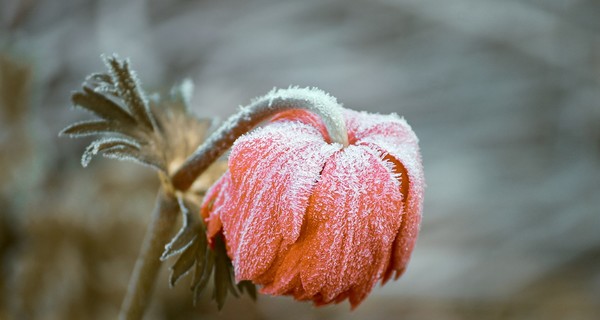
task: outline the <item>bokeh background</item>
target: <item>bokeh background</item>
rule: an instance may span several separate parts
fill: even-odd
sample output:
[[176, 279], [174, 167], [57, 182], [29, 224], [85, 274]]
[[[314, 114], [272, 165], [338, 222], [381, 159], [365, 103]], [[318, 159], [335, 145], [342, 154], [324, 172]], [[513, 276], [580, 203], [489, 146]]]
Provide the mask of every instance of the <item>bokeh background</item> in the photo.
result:
[[224, 311], [219, 312], [208, 296], [194, 309], [186, 279], [170, 290], [163, 272], [147, 319], [367, 319], [596, 319], [600, 313], [600, 2], [592, 0], [464, 0], [430, 1], [403, 0], [205, 1], [118, 0], [102, 1], [0, 0], [0, 319], [115, 319], [151, 211], [158, 182], [153, 172], [135, 165], [97, 158], [84, 170], [78, 162], [87, 142], [56, 137], [65, 125], [88, 117], [83, 113], [70, 110], [69, 94], [78, 88], [87, 74], [104, 70], [99, 54], [115, 52], [130, 58], [146, 90], [162, 90], [189, 76], [196, 84], [192, 108], [199, 116], [224, 118], [273, 87], [316, 86], [328, 91], [350, 108], [403, 115], [419, 135], [428, 184], [422, 229], [409, 269], [400, 280], [374, 289], [372, 295], [353, 313], [347, 304], [318, 308], [286, 298], [260, 297], [256, 304], [246, 298], [228, 300]]

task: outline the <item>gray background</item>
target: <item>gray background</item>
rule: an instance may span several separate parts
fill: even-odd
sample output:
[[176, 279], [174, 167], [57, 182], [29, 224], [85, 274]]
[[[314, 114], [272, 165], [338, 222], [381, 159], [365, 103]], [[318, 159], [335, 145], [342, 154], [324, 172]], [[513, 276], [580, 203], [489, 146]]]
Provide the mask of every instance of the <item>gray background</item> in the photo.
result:
[[420, 138], [427, 183], [422, 231], [407, 272], [399, 281], [375, 288], [371, 296], [351, 315], [347, 304], [319, 309], [284, 298], [261, 297], [256, 305], [246, 300], [229, 300], [225, 311], [218, 314], [211, 303], [193, 310], [186, 283], [169, 291], [164, 274], [150, 318], [184, 318], [204, 314], [221, 318], [245, 316], [256, 319], [286, 316], [299, 318], [398, 317], [406, 319], [523, 318], [590, 319], [600, 311], [600, 3], [589, 0], [456, 0], [444, 1], [374, 0], [370, 1], [310, 0], [292, 2], [262, 1], [99, 1], [1, 0], [0, 5], [0, 52], [7, 65], [14, 64], [29, 71], [28, 93], [17, 109], [5, 102], [0, 113], [0, 139], [3, 242], [0, 317], [61, 318], [85, 315], [111, 319], [116, 314], [151, 208], [156, 182], [152, 173], [131, 164], [97, 159], [85, 170], [77, 163], [87, 141], [59, 139], [56, 132], [71, 122], [86, 118], [85, 114], [69, 111], [69, 96], [89, 73], [104, 70], [99, 54], [115, 52], [130, 58], [146, 90], [161, 90], [189, 76], [196, 84], [193, 109], [200, 116], [225, 118], [253, 98], [275, 87], [316, 86], [336, 96], [348, 108], [403, 115]]

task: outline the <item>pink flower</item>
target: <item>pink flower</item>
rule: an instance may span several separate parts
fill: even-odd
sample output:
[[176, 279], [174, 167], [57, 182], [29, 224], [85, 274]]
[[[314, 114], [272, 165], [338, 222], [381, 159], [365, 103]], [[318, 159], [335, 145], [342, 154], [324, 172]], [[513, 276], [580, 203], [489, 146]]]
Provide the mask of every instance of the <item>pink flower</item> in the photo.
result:
[[348, 298], [353, 308], [363, 301], [380, 278], [384, 284], [393, 274], [397, 279], [406, 269], [419, 229], [424, 191], [424, 178], [417, 138], [407, 123], [396, 115], [381, 115], [343, 110], [350, 144], [346, 147], [331, 142], [325, 127], [317, 116], [305, 111], [293, 110], [278, 114], [269, 124], [239, 138], [232, 147], [229, 159], [229, 169], [208, 192], [200, 212], [208, 223], [209, 238], [214, 237], [222, 230], [226, 243], [228, 254], [232, 260], [237, 281], [248, 280], [262, 286], [261, 292], [276, 295], [292, 295], [298, 300], [311, 300], [317, 305], [340, 302]]

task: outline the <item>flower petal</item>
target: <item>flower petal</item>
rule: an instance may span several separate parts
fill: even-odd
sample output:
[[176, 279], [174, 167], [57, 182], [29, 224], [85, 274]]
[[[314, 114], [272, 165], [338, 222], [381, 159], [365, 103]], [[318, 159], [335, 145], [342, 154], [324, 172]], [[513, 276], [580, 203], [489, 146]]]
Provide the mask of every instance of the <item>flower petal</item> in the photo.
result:
[[283, 121], [290, 121], [299, 122], [307, 125], [318, 130], [321, 134], [323, 138], [327, 143], [332, 143], [328, 133], [326, 127], [319, 116], [306, 110], [300, 109], [293, 109], [287, 111], [281, 112], [274, 116], [271, 120], [272, 123]]
[[[394, 177], [389, 166], [375, 153], [367, 147], [350, 146], [335, 154], [326, 164], [309, 204], [300, 238], [290, 249], [284, 260], [279, 267], [274, 282], [264, 286], [263, 293], [293, 294], [297, 299], [304, 300], [311, 299], [317, 304], [339, 302], [348, 296], [353, 307], [357, 306], [364, 298], [384, 272], [390, 256], [392, 244], [401, 222], [402, 200], [398, 181]], [[295, 289], [301, 284], [301, 290]]]
[[418, 140], [411, 128], [404, 119], [395, 114], [383, 115], [345, 109], [344, 115], [349, 135], [349, 141], [354, 142], [360, 141], [368, 137], [372, 138], [376, 136], [384, 140], [391, 141], [402, 144], [417, 144]]
[[284, 250], [297, 240], [309, 199], [320, 172], [328, 158], [342, 146], [335, 144], [326, 144], [320, 132], [314, 128], [298, 122], [283, 121], [268, 125], [238, 139], [234, 145], [229, 160], [232, 188], [231, 201], [221, 215], [226, 239], [231, 250], [237, 280], [252, 279], [259, 276], [267, 270], [280, 250]]
[[387, 281], [395, 270], [395, 278], [399, 277], [404, 271], [408, 262], [418, 234], [420, 225], [425, 184], [424, 175], [417, 137], [405, 120], [394, 115], [387, 116], [362, 114], [355, 112], [350, 115], [349, 123], [355, 123], [351, 126], [356, 138], [356, 144], [366, 146], [387, 154], [386, 158], [395, 165], [395, 171], [400, 177], [402, 184], [402, 190], [405, 200], [405, 211], [402, 225], [395, 242], [390, 267], [384, 276], [383, 283]]
[[230, 184], [231, 179], [229, 171], [226, 171], [213, 186], [211, 186], [204, 197], [200, 212], [207, 225], [207, 235], [210, 242], [212, 242], [213, 237], [221, 230], [222, 226], [220, 215], [226, 204], [229, 202]]

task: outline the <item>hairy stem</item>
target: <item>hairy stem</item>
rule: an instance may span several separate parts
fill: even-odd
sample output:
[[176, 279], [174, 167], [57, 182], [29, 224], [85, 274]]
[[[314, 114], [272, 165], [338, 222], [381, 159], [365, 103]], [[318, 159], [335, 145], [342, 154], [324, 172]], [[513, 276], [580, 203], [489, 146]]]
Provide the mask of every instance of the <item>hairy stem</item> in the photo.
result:
[[142, 247], [137, 260], [129, 283], [127, 292], [120, 311], [119, 319], [123, 320], [142, 319], [147, 306], [150, 302], [155, 281], [157, 275], [160, 270], [161, 264], [160, 257], [164, 250], [165, 244], [167, 244], [172, 236], [179, 212], [179, 208], [177, 200], [173, 194], [161, 188], [158, 193], [155, 208], [152, 217], [152, 221], [147, 230]]
[[304, 109], [315, 113], [320, 116], [326, 127], [332, 141], [347, 146], [348, 142], [347, 132], [341, 112], [341, 107], [334, 98], [322, 91], [314, 89], [305, 89], [291, 88], [274, 91], [256, 100], [231, 117], [202, 144], [186, 161], [171, 178], [174, 188], [181, 191], [187, 190], [198, 176], [223, 154], [226, 150], [230, 148], [236, 139], [269, 117], [282, 111], [293, 109]]

